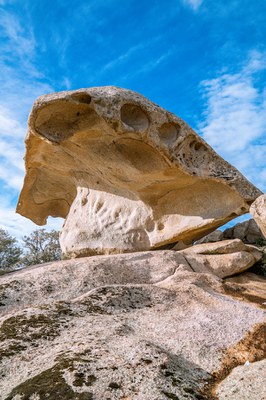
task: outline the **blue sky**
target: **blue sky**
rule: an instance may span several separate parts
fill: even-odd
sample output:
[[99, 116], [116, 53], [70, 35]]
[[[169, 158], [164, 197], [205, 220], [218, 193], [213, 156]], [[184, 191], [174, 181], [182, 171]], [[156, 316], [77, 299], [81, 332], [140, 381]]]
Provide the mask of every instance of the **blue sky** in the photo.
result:
[[[166, 0], [119, 1], [115, 0], [52, 0], [0, 0], [0, 211], [0, 226], [19, 238], [38, 227], [14, 212], [15, 207], [24, 176], [23, 154], [28, 114], [35, 98], [45, 93], [91, 86], [114, 85], [131, 89], [141, 93], [156, 103], [178, 115], [193, 127], [217, 152], [234, 165], [262, 190], [266, 193], [266, 23], [266, 0]], [[49, 219], [48, 228], [59, 228], [61, 221], [56, 219]]]

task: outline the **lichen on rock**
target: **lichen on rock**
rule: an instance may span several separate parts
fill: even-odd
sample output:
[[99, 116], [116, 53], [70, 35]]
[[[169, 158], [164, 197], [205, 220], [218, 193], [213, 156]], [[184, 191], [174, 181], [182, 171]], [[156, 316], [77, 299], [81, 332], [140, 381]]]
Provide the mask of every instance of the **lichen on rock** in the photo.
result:
[[[237, 240], [194, 246], [194, 251], [155, 251], [65, 260], [28, 268], [0, 278], [2, 286], [5, 290], [5, 305], [1, 305], [0, 332], [0, 390], [3, 400], [46, 400], [65, 399], [88, 400], [117, 399], [148, 400], [153, 399], [164, 400], [177, 398], [181, 400], [214, 400], [213, 392], [232, 370], [247, 361], [256, 362], [265, 358], [265, 307], [262, 300], [265, 295], [265, 279], [255, 279], [247, 273], [223, 280], [216, 268], [195, 271], [191, 258], [201, 256], [222, 258], [227, 255], [234, 258], [234, 252], [254, 252], [252, 248]], [[53, 292], [45, 289], [53, 284]]]

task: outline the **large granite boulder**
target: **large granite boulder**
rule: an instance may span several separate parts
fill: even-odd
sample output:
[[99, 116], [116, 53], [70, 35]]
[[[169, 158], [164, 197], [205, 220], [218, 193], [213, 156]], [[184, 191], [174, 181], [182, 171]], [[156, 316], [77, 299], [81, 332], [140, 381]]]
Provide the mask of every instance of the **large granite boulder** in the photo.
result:
[[40, 97], [35, 103], [29, 118], [29, 127], [26, 142], [26, 176], [16, 211], [40, 225], [45, 224], [48, 216], [66, 218], [60, 239], [63, 252], [71, 256], [148, 250], [179, 241], [190, 243], [239, 215], [248, 212], [250, 205], [261, 193], [232, 166], [217, 155], [213, 149], [188, 126], [184, 121], [138, 94], [131, 91], [114, 87], [102, 87], [52, 94]]
[[[211, 272], [194, 272], [183, 253], [168, 250], [117, 255], [92, 257], [61, 261], [32, 267], [0, 277], [1, 316], [0, 321], [0, 386], [1, 400], [155, 400], [190, 400], [225, 399], [225, 389], [232, 394], [232, 384], [225, 378], [233, 370], [230, 376], [239, 381], [239, 374], [235, 368], [249, 362], [255, 364], [265, 357], [265, 313], [261, 300], [243, 301], [239, 299], [239, 285], [237, 291], [230, 285], [230, 291], [223, 281]], [[263, 393], [263, 385], [257, 386], [256, 379], [249, 393]], [[243, 393], [248, 382], [246, 378], [242, 383], [233, 384]], [[229, 252], [230, 246], [225, 245], [224, 250]], [[238, 400], [242, 397], [231, 397]], [[259, 292], [261, 297], [263, 288]]]

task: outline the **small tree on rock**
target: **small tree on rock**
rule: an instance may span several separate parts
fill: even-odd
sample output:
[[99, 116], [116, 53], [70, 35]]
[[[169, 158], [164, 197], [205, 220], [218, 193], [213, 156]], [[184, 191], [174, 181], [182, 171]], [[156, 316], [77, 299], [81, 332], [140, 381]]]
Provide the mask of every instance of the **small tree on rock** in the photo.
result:
[[59, 232], [53, 230], [49, 232], [45, 231], [45, 229], [42, 229], [33, 231], [29, 236], [24, 236], [23, 240], [24, 242], [25, 251], [23, 259], [23, 265], [26, 266], [54, 261], [61, 259], [61, 251], [59, 243]]
[[3, 273], [14, 268], [19, 265], [20, 258], [22, 253], [22, 251], [18, 244], [16, 239], [9, 234], [8, 232], [1, 228], [0, 229], [0, 273]]

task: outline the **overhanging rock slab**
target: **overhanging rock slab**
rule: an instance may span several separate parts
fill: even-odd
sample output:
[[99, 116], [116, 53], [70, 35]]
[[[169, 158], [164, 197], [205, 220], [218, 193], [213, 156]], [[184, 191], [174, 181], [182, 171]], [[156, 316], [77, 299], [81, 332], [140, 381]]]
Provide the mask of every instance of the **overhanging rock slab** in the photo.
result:
[[201, 237], [239, 215], [248, 212], [250, 204], [261, 194], [240, 172], [216, 154], [214, 150], [181, 119], [135, 92], [114, 87], [101, 87], [57, 93], [43, 96], [36, 100], [29, 118], [29, 128], [26, 140], [26, 176], [16, 211], [40, 225], [44, 225], [48, 216], [67, 218], [61, 233], [61, 245], [64, 252], [72, 256], [148, 250], [179, 241], [188, 243]]

